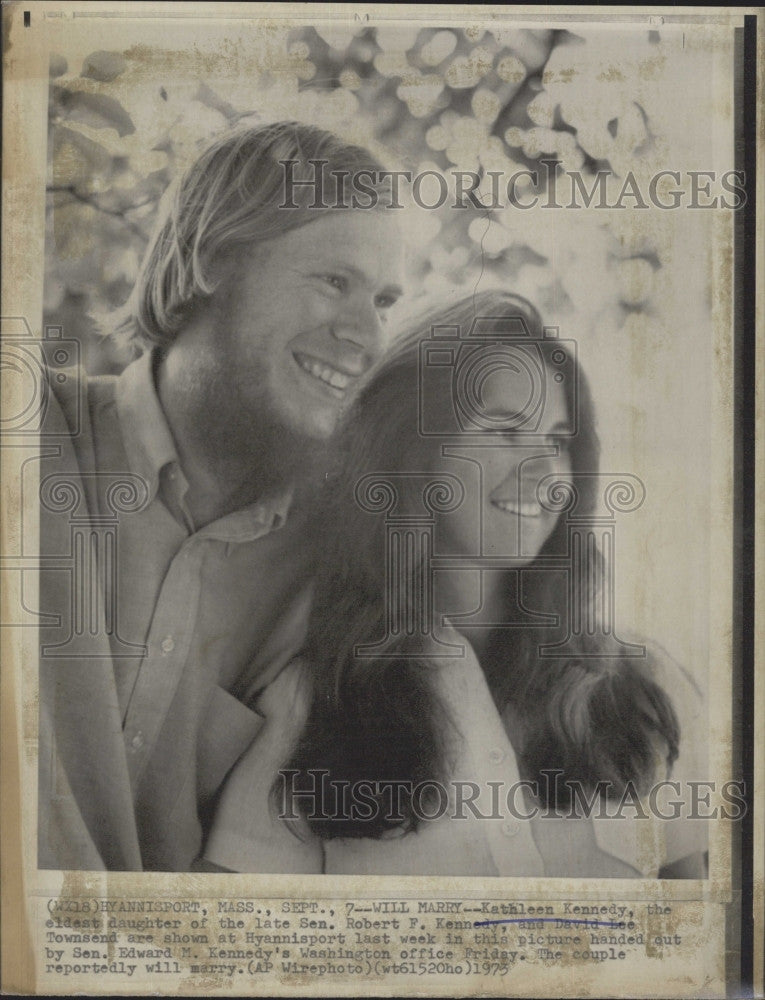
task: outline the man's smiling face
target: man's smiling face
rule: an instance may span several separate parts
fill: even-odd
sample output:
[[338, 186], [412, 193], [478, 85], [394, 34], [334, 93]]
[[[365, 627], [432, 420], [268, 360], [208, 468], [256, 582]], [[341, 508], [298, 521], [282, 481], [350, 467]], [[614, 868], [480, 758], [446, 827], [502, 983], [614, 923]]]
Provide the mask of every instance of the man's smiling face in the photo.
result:
[[402, 294], [402, 246], [398, 226], [392, 215], [379, 211], [350, 210], [324, 213], [320, 218], [278, 237], [231, 256], [210, 303], [214, 312], [213, 348], [218, 386], [225, 385], [237, 401], [240, 417], [256, 419], [265, 410], [289, 430], [310, 438], [325, 439], [333, 432], [340, 412], [354, 392], [358, 381], [388, 347], [387, 312]]

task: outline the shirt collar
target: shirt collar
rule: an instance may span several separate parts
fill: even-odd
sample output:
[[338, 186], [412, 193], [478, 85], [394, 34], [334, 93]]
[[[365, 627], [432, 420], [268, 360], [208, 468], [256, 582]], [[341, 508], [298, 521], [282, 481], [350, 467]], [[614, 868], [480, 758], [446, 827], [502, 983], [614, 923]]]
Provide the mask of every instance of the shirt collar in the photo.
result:
[[197, 534], [198, 538], [212, 538], [233, 543], [250, 541], [281, 528], [286, 520], [292, 500], [292, 491], [288, 490], [277, 495], [260, 500], [242, 509], [231, 513], [201, 528]]
[[125, 368], [117, 381], [115, 392], [115, 401], [126, 452], [131, 470], [146, 479], [152, 501], [157, 496], [161, 470], [171, 462], [179, 467], [177, 451], [156, 391], [154, 380], [154, 366], [157, 356], [156, 350], [145, 353]]
[[[184, 513], [188, 528], [191, 522], [183, 500], [189, 486], [182, 470], [171, 432], [157, 394], [154, 375], [158, 354], [157, 349], [146, 352], [124, 369], [116, 384], [115, 401], [126, 453], [131, 471], [143, 477], [148, 487], [150, 500], [154, 501], [159, 491], [171, 490], [175, 505]], [[280, 528], [286, 520], [292, 500], [292, 490], [286, 490], [279, 494], [259, 500], [243, 509], [229, 514], [207, 525], [197, 533], [198, 537], [216, 538], [230, 542], [245, 542]]]

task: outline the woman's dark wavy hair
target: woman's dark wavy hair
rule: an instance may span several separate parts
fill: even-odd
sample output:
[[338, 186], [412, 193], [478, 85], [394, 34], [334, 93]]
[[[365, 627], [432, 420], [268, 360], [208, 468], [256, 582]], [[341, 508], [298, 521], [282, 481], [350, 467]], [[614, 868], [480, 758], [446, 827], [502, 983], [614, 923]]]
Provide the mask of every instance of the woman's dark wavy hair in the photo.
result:
[[[386, 542], [384, 517], [364, 511], [355, 498], [355, 486], [365, 474], [436, 469], [441, 439], [419, 435], [420, 347], [434, 325], [468, 328], [475, 317], [522, 317], [534, 338], [542, 335], [542, 321], [527, 301], [503, 292], [484, 292], [416, 321], [355, 402], [338, 435], [334, 463], [318, 504], [320, 541], [315, 596], [305, 649], [311, 695], [307, 721], [287, 767], [302, 772], [326, 770], [328, 782], [408, 782], [411, 789], [421, 782], [448, 781], [447, 738], [453, 723], [436, 695], [433, 677], [438, 661], [423, 657], [405, 634], [378, 659], [353, 655], [356, 646], [378, 640], [386, 633]], [[568, 802], [570, 780], [594, 789], [600, 781], [610, 782], [610, 792], [646, 788], [657, 770], [659, 746], [670, 765], [676, 756], [680, 732], [670, 700], [652, 678], [652, 664], [644, 659], [586, 655], [598, 651], [596, 639], [583, 639], [581, 654], [562, 659], [541, 658], [539, 644], [561, 638], [558, 630], [505, 626], [493, 630], [482, 666], [499, 711], [513, 717], [521, 731], [511, 732], [523, 777], [536, 781], [545, 770], [561, 770], [560, 781], [540, 780], [541, 797], [554, 807]], [[313, 833], [322, 837], [379, 837], [397, 826], [405, 832], [416, 828], [425, 803], [415, 810], [410, 795], [400, 795], [401, 814], [390, 816], [389, 800], [379, 795], [379, 809], [373, 818], [338, 818], [340, 802], [326, 801], [324, 819], [305, 800], [299, 808]], [[521, 573], [505, 573], [508, 603], [520, 598], [524, 607], [560, 615], [566, 613], [566, 574], [539, 569], [537, 558]], [[599, 451], [590, 391], [582, 372], [578, 369], [577, 430], [570, 447], [572, 472], [597, 472]], [[453, 422], [451, 392], [428, 390], [428, 417]], [[566, 552], [566, 522], [562, 515], [540, 555]], [[584, 477], [579, 502], [583, 514], [595, 509], [595, 477]], [[595, 591], [583, 597], [592, 612], [597, 607]], [[401, 591], [399, 613], [404, 621], [406, 595]], [[568, 410], [574, 407], [574, 395], [567, 390]], [[513, 592], [522, 577], [523, 594]]]

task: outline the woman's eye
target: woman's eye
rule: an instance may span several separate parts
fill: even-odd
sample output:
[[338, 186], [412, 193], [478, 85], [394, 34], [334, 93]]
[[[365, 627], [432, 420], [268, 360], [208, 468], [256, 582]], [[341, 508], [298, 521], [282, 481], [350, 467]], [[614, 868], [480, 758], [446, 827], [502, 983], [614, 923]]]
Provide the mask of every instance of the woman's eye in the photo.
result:
[[375, 304], [378, 309], [385, 310], [392, 308], [398, 300], [398, 296], [391, 294], [381, 294], [375, 298]]

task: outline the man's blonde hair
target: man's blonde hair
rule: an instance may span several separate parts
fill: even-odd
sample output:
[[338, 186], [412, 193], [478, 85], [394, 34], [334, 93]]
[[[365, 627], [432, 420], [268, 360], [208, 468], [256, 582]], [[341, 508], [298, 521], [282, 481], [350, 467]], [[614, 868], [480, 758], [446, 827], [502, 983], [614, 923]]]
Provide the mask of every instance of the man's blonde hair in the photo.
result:
[[[356, 171], [370, 171], [373, 188], [381, 185], [382, 166], [370, 152], [317, 127], [296, 122], [279, 122], [232, 131], [212, 143], [179, 179], [168, 207], [147, 248], [132, 294], [113, 322], [112, 334], [134, 347], [156, 345], [167, 347], [180, 331], [194, 301], [212, 295], [216, 286], [215, 263], [234, 248], [258, 244], [305, 225], [325, 214], [336, 201], [330, 177], [343, 187]], [[298, 180], [316, 174], [316, 160], [327, 182], [329, 208], [322, 210], [314, 205], [315, 191], [308, 185], [301, 185]], [[285, 161], [293, 161], [288, 173], [296, 182], [285, 199]], [[294, 207], [284, 207], [286, 201]]]

